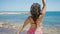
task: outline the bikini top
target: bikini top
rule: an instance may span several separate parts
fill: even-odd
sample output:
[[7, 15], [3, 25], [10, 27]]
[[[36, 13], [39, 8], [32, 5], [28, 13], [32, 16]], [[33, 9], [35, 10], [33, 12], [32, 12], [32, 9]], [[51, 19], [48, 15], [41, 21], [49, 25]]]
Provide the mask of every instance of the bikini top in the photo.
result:
[[31, 23], [34, 24], [36, 23]]

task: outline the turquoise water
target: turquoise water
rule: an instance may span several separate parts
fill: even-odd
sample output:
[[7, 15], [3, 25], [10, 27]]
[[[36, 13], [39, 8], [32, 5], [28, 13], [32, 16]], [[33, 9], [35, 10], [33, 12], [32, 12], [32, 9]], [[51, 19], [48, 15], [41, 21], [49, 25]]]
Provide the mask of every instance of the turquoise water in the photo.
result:
[[[30, 14], [0, 14], [0, 22], [4, 22], [5, 24], [5, 22], [12, 23], [16, 23], [21, 24], [19, 23], [24, 23], [24, 21], [28, 18], [26, 17], [30, 16]], [[54, 12], [50, 11], [52, 12], [46, 12], [43, 22], [43, 25], [46, 26], [51, 26], [56, 27], [60, 27], [60, 12], [56, 12], [58, 11]]]
[[45, 16], [43, 21], [43, 25], [48, 26], [60, 27], [60, 12], [47, 12]]

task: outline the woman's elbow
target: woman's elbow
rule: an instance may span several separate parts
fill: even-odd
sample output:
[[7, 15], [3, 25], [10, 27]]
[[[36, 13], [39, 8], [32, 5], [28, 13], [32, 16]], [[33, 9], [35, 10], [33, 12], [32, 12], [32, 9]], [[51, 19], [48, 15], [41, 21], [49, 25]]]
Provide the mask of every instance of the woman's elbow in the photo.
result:
[[42, 5], [45, 7], [46, 7], [46, 4]]

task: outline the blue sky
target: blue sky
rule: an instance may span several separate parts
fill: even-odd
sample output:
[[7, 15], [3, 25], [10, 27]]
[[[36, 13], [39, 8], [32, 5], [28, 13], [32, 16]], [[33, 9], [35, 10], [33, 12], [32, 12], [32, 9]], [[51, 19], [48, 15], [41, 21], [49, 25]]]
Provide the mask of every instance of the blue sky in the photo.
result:
[[[42, 0], [0, 0], [0, 11], [30, 11], [30, 6], [34, 3], [39, 3], [41, 6], [42, 8]], [[60, 11], [60, 0], [46, 0], [47, 6], [47, 11]]]

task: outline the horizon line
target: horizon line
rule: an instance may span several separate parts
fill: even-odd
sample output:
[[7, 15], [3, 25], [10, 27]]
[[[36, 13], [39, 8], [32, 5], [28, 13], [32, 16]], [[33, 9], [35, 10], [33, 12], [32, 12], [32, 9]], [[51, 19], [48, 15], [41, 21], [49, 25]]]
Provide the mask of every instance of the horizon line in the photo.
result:
[[[55, 11], [53, 10], [46, 10], [49, 11]], [[56, 11], [60, 11], [60, 10], [54, 10]], [[30, 12], [28, 11], [26, 11], [26, 12]], [[0, 12], [2, 12], [1, 10]], [[22, 12], [21, 10], [20, 12]], [[9, 12], [9, 11], [8, 10], [8, 12]], [[24, 11], [24, 12], [25, 12], [25, 11]]]

